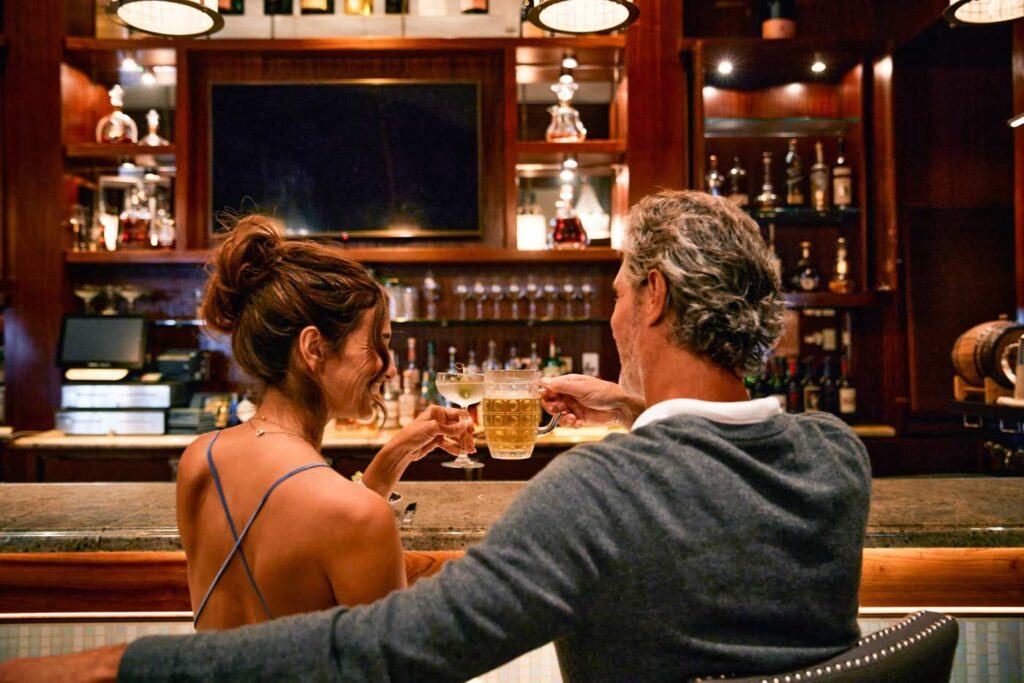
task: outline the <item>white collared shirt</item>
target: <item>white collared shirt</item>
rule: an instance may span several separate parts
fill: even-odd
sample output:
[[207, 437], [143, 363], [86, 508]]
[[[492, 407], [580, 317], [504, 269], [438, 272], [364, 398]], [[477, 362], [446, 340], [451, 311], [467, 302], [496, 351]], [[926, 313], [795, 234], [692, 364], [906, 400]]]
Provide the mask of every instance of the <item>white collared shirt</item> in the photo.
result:
[[635, 430], [657, 421], [680, 415], [691, 415], [719, 423], [737, 425], [753, 424], [769, 420], [783, 412], [781, 405], [775, 396], [752, 400], [731, 402], [714, 402], [685, 398], [669, 399], [648, 407], [634, 422], [631, 430]]

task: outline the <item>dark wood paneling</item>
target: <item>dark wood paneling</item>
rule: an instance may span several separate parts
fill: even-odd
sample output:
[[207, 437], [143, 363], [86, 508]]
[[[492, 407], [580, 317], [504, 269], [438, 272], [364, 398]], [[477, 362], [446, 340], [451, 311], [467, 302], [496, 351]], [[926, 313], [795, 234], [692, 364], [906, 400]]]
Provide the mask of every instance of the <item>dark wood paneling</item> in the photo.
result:
[[956, 338], [975, 324], [994, 319], [1000, 314], [1012, 314], [1015, 308], [1013, 278], [1012, 211], [1009, 207], [989, 210], [909, 209], [904, 212], [903, 225], [907, 238], [909, 316], [910, 388], [911, 409], [916, 412], [947, 414], [946, 407], [952, 395], [952, 368], [949, 355]]
[[[797, 0], [797, 33], [801, 36], [818, 36], [832, 38], [868, 38], [875, 34], [877, 23], [875, 3], [871, 0]], [[692, 37], [760, 37], [761, 29], [756, 2], [752, 0], [688, 0], [684, 3], [685, 9], [684, 23], [686, 35]]]
[[[111, 153], [115, 151], [108, 145], [103, 147], [95, 143], [95, 133], [98, 120], [113, 110], [106, 87], [92, 81], [86, 74], [73, 66], [61, 64], [62, 140], [67, 145], [90, 145], [92, 153]], [[76, 152], [84, 156], [87, 150], [83, 147]], [[74, 155], [77, 150], [69, 150], [69, 155]]]
[[53, 424], [53, 407], [57, 404], [59, 380], [54, 361], [60, 321], [68, 297], [62, 254], [60, 194], [62, 170], [61, 145], [61, 70], [63, 19], [62, 3], [54, 2], [5, 2], [3, 8], [7, 44], [3, 107], [3, 121], [18, 123], [4, 128], [5, 199], [9, 273], [13, 281], [12, 306], [4, 315], [8, 420], [18, 429], [46, 428]]
[[682, 30], [682, 3], [663, 0], [636, 0], [641, 12], [640, 19], [627, 31], [627, 75], [630, 92], [628, 108], [628, 158], [630, 178], [629, 194], [631, 203], [660, 188], [680, 189], [688, 186], [689, 167], [686, 140], [688, 128], [687, 79], [678, 51]]
[[391, 52], [386, 54], [358, 53], [343, 55], [307, 55], [291, 53], [262, 53], [192, 54], [189, 58], [189, 87], [192, 92], [188, 141], [179, 141], [179, 148], [189, 146], [187, 153], [191, 160], [189, 184], [190, 203], [186, 217], [189, 243], [191, 247], [205, 246], [210, 227], [209, 206], [210, 84], [259, 81], [304, 82], [334, 81], [376, 78], [446, 81], [460, 80], [478, 81], [481, 85], [481, 223], [483, 230], [482, 244], [495, 247], [503, 246], [507, 203], [506, 182], [514, 182], [505, 173], [505, 51], [497, 50], [435, 54]]
[[749, 91], [715, 87], [704, 89], [704, 117], [778, 118], [785, 117], [843, 117], [843, 99], [837, 87], [824, 84], [802, 83], [795, 87], [787, 85]]

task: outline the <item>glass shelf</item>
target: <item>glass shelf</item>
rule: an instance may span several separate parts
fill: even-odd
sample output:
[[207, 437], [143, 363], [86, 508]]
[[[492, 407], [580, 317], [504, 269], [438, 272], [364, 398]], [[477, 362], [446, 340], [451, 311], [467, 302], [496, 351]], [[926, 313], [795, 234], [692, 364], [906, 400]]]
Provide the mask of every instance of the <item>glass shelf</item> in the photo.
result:
[[759, 223], [765, 225], [771, 223], [779, 225], [828, 226], [837, 226], [852, 218], [860, 217], [860, 207], [834, 207], [825, 211], [820, 211], [807, 207], [781, 207], [770, 210], [763, 210], [747, 207], [746, 212]]
[[850, 129], [860, 123], [860, 119], [856, 117], [839, 118], [809, 117], [770, 118], [739, 118], [709, 117], [704, 119], [704, 134], [706, 138], [750, 137], [802, 137], [829, 136], [836, 137], [844, 134]]
[[[608, 318], [540, 318], [532, 320], [526, 319], [470, 319], [392, 319], [393, 326], [454, 327], [520, 326], [528, 327], [555, 326], [607, 325], [611, 322]], [[564, 302], [559, 302], [559, 308], [564, 307]], [[547, 305], [541, 302], [540, 306]], [[526, 304], [521, 304], [525, 308]]]

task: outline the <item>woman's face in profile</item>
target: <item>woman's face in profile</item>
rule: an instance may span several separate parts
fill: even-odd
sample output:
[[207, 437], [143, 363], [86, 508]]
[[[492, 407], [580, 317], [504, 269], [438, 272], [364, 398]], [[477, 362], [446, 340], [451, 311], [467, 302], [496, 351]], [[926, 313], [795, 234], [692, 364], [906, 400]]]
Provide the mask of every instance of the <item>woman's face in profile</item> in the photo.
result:
[[[366, 419], [373, 415], [373, 397], [381, 390], [380, 381], [371, 386], [374, 379], [383, 368], [383, 362], [376, 349], [380, 343], [371, 336], [376, 334], [372, 323], [373, 311], [363, 311], [357, 328], [349, 336], [338, 353], [329, 358], [323, 363], [319, 378], [326, 394], [331, 417], [350, 419]], [[390, 342], [391, 334], [390, 320], [385, 320], [382, 331], [383, 343], [386, 348]], [[396, 370], [389, 361], [386, 377], [393, 377]]]

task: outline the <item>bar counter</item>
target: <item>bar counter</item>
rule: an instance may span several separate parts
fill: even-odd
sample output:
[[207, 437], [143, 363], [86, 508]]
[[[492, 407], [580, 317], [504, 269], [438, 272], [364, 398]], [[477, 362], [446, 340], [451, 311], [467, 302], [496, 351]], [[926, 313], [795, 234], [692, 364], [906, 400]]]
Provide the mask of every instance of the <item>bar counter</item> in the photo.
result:
[[[86, 484], [0, 484], [0, 552], [168, 551], [181, 549], [175, 518], [173, 483], [90, 483]], [[875, 479], [865, 546], [874, 548], [973, 547], [1024, 547], [1024, 479], [973, 477], [922, 477]], [[462, 550], [480, 540], [526, 484], [521, 482], [478, 482], [402, 482], [398, 489], [404, 498], [394, 505], [399, 520], [402, 539], [407, 550]], [[407, 506], [415, 501], [416, 511], [409, 523], [400, 523]]]

